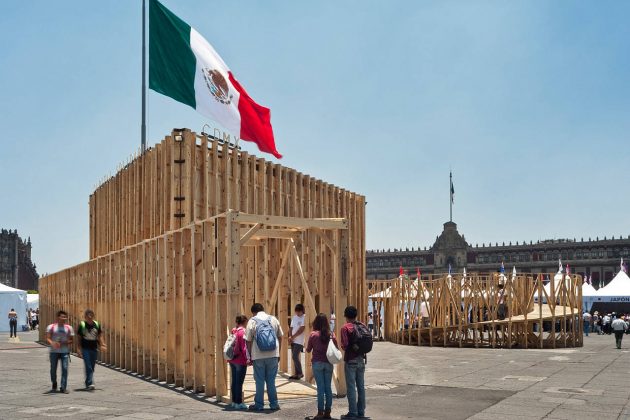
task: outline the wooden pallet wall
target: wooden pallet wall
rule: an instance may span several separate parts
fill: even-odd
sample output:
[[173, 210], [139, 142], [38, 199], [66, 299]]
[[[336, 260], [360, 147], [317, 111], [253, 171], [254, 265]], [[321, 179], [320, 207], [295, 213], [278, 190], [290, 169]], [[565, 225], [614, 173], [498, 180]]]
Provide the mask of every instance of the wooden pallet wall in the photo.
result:
[[[472, 273], [465, 276], [423, 276], [419, 281], [407, 277], [384, 281], [369, 282], [370, 303], [373, 308], [377, 336], [399, 344], [436, 346], [481, 347], [558, 348], [582, 346], [582, 310], [581, 277], [576, 275], [564, 275], [561, 280], [554, 279], [546, 286], [542, 275], [525, 274], [500, 276], [496, 273], [488, 274]], [[499, 320], [497, 300], [499, 283], [504, 285], [507, 317]], [[428, 325], [424, 325], [419, 315], [422, 303], [429, 309]], [[405, 311], [409, 317], [408, 329], [405, 326]]]
[[[317, 313], [341, 312], [346, 305], [366, 300], [358, 298], [363, 281], [355, 276], [348, 263], [350, 255], [347, 219], [310, 219], [253, 215], [230, 211], [98, 257], [87, 262], [40, 279], [40, 307], [43, 326], [54, 322], [56, 311], [62, 309], [68, 311], [71, 325], [77, 326], [86, 308], [93, 308], [104, 329], [110, 351], [100, 354], [103, 362], [144, 376], [225, 400], [229, 399], [227, 365], [222, 356], [222, 347], [238, 313], [251, 316], [250, 307], [255, 302], [263, 303], [267, 312], [276, 315], [286, 332], [294, 304], [302, 303], [307, 307], [307, 326], [313, 321]], [[290, 372], [287, 339], [281, 344], [280, 371]], [[337, 389], [344, 393], [345, 385], [342, 365], [337, 365], [335, 378]], [[305, 371], [308, 379], [313, 379], [308, 356]], [[338, 335], [342, 324], [338, 321], [336, 328]], [[44, 327], [39, 338], [44, 341]]]

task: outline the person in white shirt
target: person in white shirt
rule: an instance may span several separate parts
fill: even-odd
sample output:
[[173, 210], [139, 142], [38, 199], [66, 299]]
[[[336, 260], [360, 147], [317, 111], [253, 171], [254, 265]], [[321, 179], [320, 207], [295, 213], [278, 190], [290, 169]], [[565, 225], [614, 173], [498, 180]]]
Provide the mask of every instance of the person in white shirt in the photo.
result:
[[289, 342], [291, 346], [292, 357], [294, 368], [294, 375], [288, 378], [292, 380], [298, 380], [304, 377], [301, 362], [301, 355], [303, 351], [305, 339], [304, 335], [305, 325], [305, 309], [302, 303], [295, 305], [295, 314], [292, 318], [289, 333]]
[[603, 329], [605, 334], [611, 334], [611, 323], [612, 319], [610, 314], [608, 314], [603, 317], [602, 325], [603, 323]]
[[623, 335], [627, 328], [627, 326], [624, 320], [620, 317], [616, 318], [612, 322], [611, 326], [615, 336], [617, 349], [621, 349], [621, 345], [623, 337]]
[[[279, 406], [275, 381], [277, 375], [281, 342], [284, 335], [283, 331], [277, 318], [265, 313], [263, 305], [259, 303], [255, 303], [251, 309], [253, 316], [248, 322], [245, 334], [245, 339], [247, 343], [247, 347], [253, 366], [256, 391], [253, 405], [250, 405], [249, 409], [255, 411], [262, 411], [264, 408], [264, 389], [266, 383], [269, 402], [271, 410], [280, 410]], [[270, 348], [266, 350], [259, 347], [263, 345]]]

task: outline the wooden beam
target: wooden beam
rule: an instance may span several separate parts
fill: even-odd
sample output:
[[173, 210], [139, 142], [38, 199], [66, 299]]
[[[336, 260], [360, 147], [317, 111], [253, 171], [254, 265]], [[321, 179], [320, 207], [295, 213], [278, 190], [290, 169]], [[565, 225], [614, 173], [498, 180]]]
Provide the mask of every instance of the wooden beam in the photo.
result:
[[310, 291], [302, 266], [301, 261], [296, 248], [294, 240], [290, 240], [289, 244], [289, 248], [292, 252], [295, 262], [297, 271], [301, 280], [304, 293], [306, 299], [307, 307], [308, 311], [313, 314], [318, 314], [315, 303], [313, 299], [313, 295]]
[[280, 216], [260, 215], [248, 214], [235, 211], [234, 220], [241, 223], [248, 223], [252, 224], [257, 223], [263, 223], [269, 226], [273, 226], [292, 227], [306, 229], [314, 228], [327, 229], [348, 229], [348, 220], [345, 218], [320, 218], [312, 219]]
[[273, 291], [269, 300], [266, 306], [267, 310], [271, 311], [271, 309], [275, 304], [277, 299], [279, 286], [281, 282], [282, 277], [285, 271], [287, 262], [289, 259], [288, 257], [291, 250], [291, 245], [289, 242], [286, 246], [285, 251], [283, 255], [279, 271], [275, 282]]
[[252, 239], [296, 239], [301, 235], [301, 231], [290, 230], [274, 229], [261, 229], [253, 235]]
[[240, 245], [242, 248], [247, 241], [263, 227], [263, 224], [259, 223], [257, 223], [246, 232], [240, 239]]
[[318, 228], [312, 228], [311, 230], [317, 234], [328, 247], [333, 254], [336, 254], [336, 248], [334, 242], [327, 236], [326, 235], [324, 231]]

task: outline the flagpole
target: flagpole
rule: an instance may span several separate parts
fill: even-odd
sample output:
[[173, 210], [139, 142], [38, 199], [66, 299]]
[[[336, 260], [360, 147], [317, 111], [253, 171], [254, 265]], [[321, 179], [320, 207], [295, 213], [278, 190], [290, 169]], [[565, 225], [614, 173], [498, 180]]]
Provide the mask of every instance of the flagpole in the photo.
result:
[[146, 149], [146, 0], [142, 0], [142, 100], [141, 143], [141, 153], [144, 153]]
[[449, 187], [450, 199], [450, 222], [452, 222], [452, 208], [453, 200], [452, 189], [453, 191], [452, 184], [452, 171], [450, 171], [450, 183]]

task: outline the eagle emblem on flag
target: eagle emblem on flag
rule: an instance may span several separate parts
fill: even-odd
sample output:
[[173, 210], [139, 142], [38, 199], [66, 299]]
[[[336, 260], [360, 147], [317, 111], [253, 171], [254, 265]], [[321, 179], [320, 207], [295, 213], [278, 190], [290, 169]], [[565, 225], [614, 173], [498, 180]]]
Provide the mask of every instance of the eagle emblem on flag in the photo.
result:
[[217, 101], [223, 104], [230, 105], [233, 96], [229, 91], [229, 87], [227, 82], [223, 75], [216, 69], [212, 69], [204, 68], [202, 71], [203, 75], [206, 85], [210, 92]]

